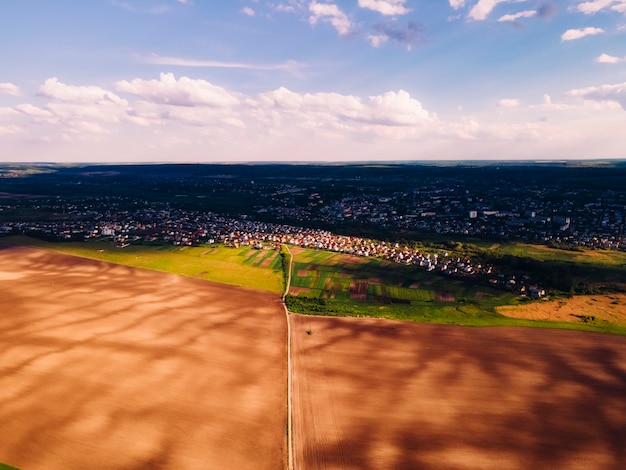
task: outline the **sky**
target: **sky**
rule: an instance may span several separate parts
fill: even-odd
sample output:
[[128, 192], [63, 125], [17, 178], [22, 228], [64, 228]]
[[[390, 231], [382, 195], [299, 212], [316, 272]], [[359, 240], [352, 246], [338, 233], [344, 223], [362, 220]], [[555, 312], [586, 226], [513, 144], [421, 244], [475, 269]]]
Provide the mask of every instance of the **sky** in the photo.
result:
[[77, 0], [1, 0], [0, 11], [0, 162], [139, 162], [358, 161], [522, 159], [526, 160], [626, 158], [626, 0]]

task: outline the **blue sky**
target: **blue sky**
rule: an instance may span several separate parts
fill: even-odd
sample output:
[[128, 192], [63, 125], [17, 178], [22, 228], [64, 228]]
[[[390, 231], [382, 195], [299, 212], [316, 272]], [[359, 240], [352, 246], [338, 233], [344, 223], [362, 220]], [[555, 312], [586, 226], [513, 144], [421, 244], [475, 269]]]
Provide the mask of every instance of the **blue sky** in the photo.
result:
[[0, 8], [0, 161], [119, 162], [305, 161], [626, 158], [626, 0], [151, 0], [3, 0]]

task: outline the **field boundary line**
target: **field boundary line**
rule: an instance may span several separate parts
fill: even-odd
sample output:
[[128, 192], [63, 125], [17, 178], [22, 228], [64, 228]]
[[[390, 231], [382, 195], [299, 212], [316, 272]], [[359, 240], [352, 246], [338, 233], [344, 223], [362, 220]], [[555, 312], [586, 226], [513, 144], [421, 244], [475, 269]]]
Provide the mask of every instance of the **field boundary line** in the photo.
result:
[[289, 258], [287, 270], [287, 280], [284, 293], [281, 298], [285, 314], [287, 325], [287, 384], [287, 436], [288, 458], [288, 470], [295, 470], [293, 435], [293, 422], [292, 399], [292, 376], [291, 353], [291, 328], [289, 314], [285, 301], [285, 298], [290, 288], [292, 267], [293, 265], [293, 257], [288, 247], [283, 245]]

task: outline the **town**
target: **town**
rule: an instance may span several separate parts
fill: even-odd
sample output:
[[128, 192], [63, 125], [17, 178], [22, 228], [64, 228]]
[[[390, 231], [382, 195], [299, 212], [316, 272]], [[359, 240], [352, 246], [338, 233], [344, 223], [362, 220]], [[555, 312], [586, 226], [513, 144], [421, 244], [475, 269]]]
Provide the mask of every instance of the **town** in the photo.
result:
[[230, 246], [250, 245], [260, 249], [285, 244], [379, 258], [419, 267], [445, 275], [480, 278], [496, 286], [540, 297], [546, 292], [524, 273], [498, 273], [492, 266], [450, 250], [426, 250], [414, 241], [424, 239], [515, 241], [546, 244], [574, 250], [582, 247], [625, 251], [626, 190], [621, 186], [626, 177], [625, 167], [561, 167], [557, 165], [498, 165], [472, 167], [420, 165], [368, 166], [251, 165], [164, 165], [68, 166], [41, 165], [33, 167], [7, 166], [0, 171], [0, 235], [24, 234], [57, 241], [109, 238], [119, 249], [132, 244], [168, 244], [186, 246], [220, 243]]

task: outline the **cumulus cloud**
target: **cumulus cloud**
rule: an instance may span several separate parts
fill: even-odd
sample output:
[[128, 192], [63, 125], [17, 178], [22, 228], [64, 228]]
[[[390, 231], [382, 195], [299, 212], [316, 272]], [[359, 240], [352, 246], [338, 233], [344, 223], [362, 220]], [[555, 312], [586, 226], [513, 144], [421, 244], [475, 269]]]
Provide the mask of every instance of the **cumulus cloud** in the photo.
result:
[[409, 22], [404, 25], [398, 25], [396, 21], [394, 20], [373, 25], [374, 29], [386, 37], [406, 46], [408, 50], [412, 49], [414, 45], [425, 42], [425, 39], [422, 27], [414, 22]]
[[270, 7], [271, 8], [275, 11], [279, 12], [294, 13], [296, 8], [292, 5], [283, 4], [279, 4], [275, 5], [271, 4]]
[[594, 14], [604, 10], [608, 9], [619, 12], [626, 12], [626, 0], [593, 0], [580, 3], [576, 6], [577, 11], [586, 14]]
[[86, 104], [104, 104], [111, 103], [121, 105], [127, 105], [126, 100], [107, 90], [96, 86], [80, 86], [68, 85], [61, 82], [55, 77], [47, 79], [39, 89], [39, 95], [63, 102], [81, 103]]
[[472, 8], [469, 13], [469, 18], [476, 20], [485, 20], [497, 5], [501, 3], [509, 3], [517, 0], [479, 0]]
[[[10, 108], [0, 108], [0, 134], [15, 134], [25, 130], [34, 135], [39, 128], [45, 137], [57, 142], [63, 137], [73, 141], [122, 142], [125, 134], [150, 138], [157, 150], [164, 142], [193, 143], [194, 158], [202, 158], [208, 145], [223, 151], [249, 149], [256, 158], [282, 148], [289, 141], [303, 158], [316, 158], [320, 153], [320, 141], [330, 149], [359, 145], [380, 142], [388, 150], [401, 145], [405, 156], [413, 155], [416, 147], [406, 142], [419, 142], [424, 145], [460, 139], [482, 145], [486, 142], [505, 144], [512, 141], [531, 141], [545, 139], [549, 128], [553, 135], [562, 136], [570, 127], [558, 123], [567, 120], [583, 123], [578, 127], [587, 129], [588, 123], [603, 116], [623, 115], [626, 84], [602, 86], [570, 91], [566, 97], [571, 104], [554, 103], [547, 94], [542, 105], [525, 107], [515, 98], [506, 98], [496, 102], [503, 110], [492, 117], [460, 116], [458, 122], [442, 121], [406, 90], [387, 91], [369, 96], [358, 96], [338, 93], [298, 93], [283, 87], [262, 93], [245, 95], [198, 79], [163, 74], [153, 79], [135, 78], [116, 82], [109, 90], [96, 86], [73, 86], [51, 79], [42, 85], [40, 96], [48, 101], [39, 107], [26, 103]], [[549, 116], [550, 124], [537, 122], [537, 116]], [[302, 140], [305, 136], [312, 139], [306, 149], [302, 149]], [[529, 119], [525, 111], [534, 109], [535, 113]], [[11, 136], [2, 138], [10, 142]]]
[[32, 118], [37, 122], [45, 122], [54, 123], [58, 121], [53, 114], [53, 113], [48, 110], [35, 106], [29, 103], [24, 103], [18, 105], [14, 107], [15, 110], [25, 116]]
[[383, 15], [389, 16], [402, 15], [409, 13], [411, 11], [405, 7], [406, 0], [358, 0], [358, 5], [362, 8], [373, 10]]
[[449, 3], [452, 8], [456, 10], [462, 8], [465, 4], [465, 0], [449, 0]]
[[605, 32], [602, 28], [590, 27], [578, 29], [570, 29], [563, 33], [561, 37], [561, 41], [567, 41], [579, 39], [587, 36], [601, 34]]
[[602, 102], [610, 102], [619, 104], [626, 111], [626, 82], [619, 84], [605, 85], [571, 90], [565, 94], [567, 97]]
[[623, 62], [626, 62], [626, 56], [624, 57], [619, 57], [611, 56], [605, 53], [604, 53], [599, 56], [595, 58], [595, 62], [602, 63], [611, 64], [615, 64]]
[[255, 16], [255, 12], [252, 8], [245, 6], [247, 7], [242, 8], [242, 13], [250, 17]]
[[126, 118], [128, 107], [128, 101], [108, 90], [97, 86], [83, 86], [69, 85], [61, 82], [56, 78], [49, 78], [39, 87], [39, 95], [50, 100], [43, 108], [38, 108], [28, 104], [17, 106], [17, 110], [39, 122], [45, 122], [61, 125], [66, 132], [100, 134], [108, 133], [110, 131], [102, 127], [102, 123], [118, 123]]
[[409, 93], [403, 90], [396, 92], [387, 92], [382, 95], [370, 96], [369, 101], [370, 109], [369, 113], [373, 122], [384, 125], [394, 125], [407, 126], [418, 125], [431, 119], [429, 113], [424, 109], [419, 101], [411, 97]]
[[290, 123], [297, 123], [305, 128], [330, 131], [339, 130], [343, 132], [366, 134], [370, 132], [388, 136], [416, 132], [433, 120], [428, 111], [424, 109], [420, 102], [411, 97], [409, 93], [403, 90], [396, 92], [387, 92], [381, 95], [370, 96], [367, 100], [355, 96], [332, 93], [299, 94], [282, 87], [276, 90], [259, 95], [258, 111], [277, 127], [286, 120]]
[[3, 135], [15, 134], [21, 131], [21, 128], [15, 125], [10, 125], [6, 126], [0, 126], [0, 136]]
[[520, 103], [518, 99], [500, 99], [498, 102], [498, 107], [507, 108], [513, 108], [518, 107]]
[[538, 11], [534, 10], [525, 10], [527, 11], [523, 11], [513, 14], [507, 14], [500, 17], [497, 21], [500, 22], [504, 22], [508, 21], [510, 22], [514, 22], [520, 18], [528, 18], [536, 15]]
[[368, 35], [367, 38], [368, 42], [374, 47], [379, 47], [386, 42], [389, 38], [385, 35]]
[[311, 14], [309, 18], [309, 22], [313, 27], [319, 21], [330, 23], [336, 30], [340, 36], [348, 36], [353, 31], [354, 27], [351, 21], [346, 14], [339, 9], [336, 4], [318, 3], [313, 0], [309, 6], [309, 10]]
[[239, 100], [238, 96], [234, 93], [201, 79], [192, 79], [184, 76], [177, 80], [173, 73], [162, 73], [158, 80], [149, 80], [139, 79], [118, 81], [115, 85], [117, 91], [131, 94], [151, 102], [179, 106], [199, 106], [226, 107], [238, 104]]
[[20, 88], [12, 83], [4, 82], [6, 83], [0, 83], [0, 94], [6, 94], [16, 96], [20, 96], [21, 92]]

